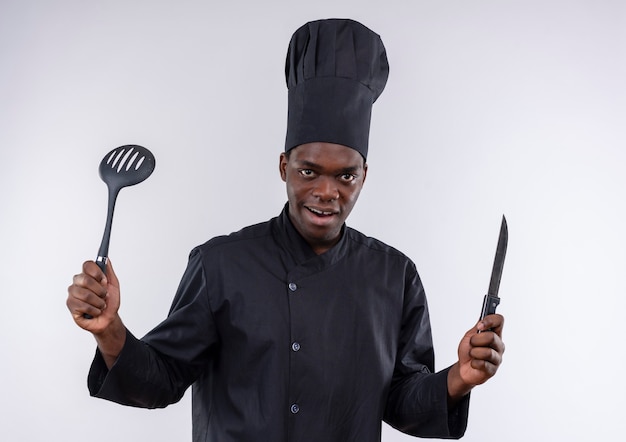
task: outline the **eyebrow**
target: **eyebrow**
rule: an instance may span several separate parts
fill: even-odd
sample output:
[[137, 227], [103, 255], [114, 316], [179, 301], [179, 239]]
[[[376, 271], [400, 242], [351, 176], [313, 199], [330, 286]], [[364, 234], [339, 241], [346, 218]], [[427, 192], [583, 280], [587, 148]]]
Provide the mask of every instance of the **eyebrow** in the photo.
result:
[[[320, 170], [324, 168], [322, 166], [316, 163], [306, 160], [299, 160], [295, 162], [300, 167]], [[338, 173], [356, 173], [363, 167], [359, 166], [349, 166], [339, 170]]]

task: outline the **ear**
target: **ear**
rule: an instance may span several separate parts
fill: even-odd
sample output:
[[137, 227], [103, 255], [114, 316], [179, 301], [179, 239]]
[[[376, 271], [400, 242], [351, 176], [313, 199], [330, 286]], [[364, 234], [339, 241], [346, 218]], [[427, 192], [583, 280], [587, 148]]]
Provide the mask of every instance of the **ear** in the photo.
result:
[[363, 168], [363, 177], [362, 186], [365, 182], [366, 176], [367, 176], [368, 164], [366, 163], [364, 163]]
[[279, 170], [281, 178], [285, 183], [286, 181], [286, 177], [287, 173], [286, 172], [288, 161], [287, 155], [284, 152], [280, 154], [279, 161]]

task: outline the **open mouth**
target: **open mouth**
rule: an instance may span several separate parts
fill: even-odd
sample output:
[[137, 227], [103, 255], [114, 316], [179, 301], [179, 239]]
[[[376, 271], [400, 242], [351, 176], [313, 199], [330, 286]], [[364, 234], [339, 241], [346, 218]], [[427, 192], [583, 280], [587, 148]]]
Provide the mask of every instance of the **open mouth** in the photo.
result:
[[311, 207], [305, 206], [309, 211], [317, 216], [324, 217], [332, 216], [336, 214], [336, 212], [334, 211], [322, 210]]

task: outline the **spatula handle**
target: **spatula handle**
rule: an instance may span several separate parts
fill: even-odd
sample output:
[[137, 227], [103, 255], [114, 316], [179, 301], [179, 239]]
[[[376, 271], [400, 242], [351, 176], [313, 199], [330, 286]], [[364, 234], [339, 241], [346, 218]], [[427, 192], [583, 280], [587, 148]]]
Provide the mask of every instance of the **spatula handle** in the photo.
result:
[[[113, 217], [114, 210], [117, 196], [119, 192], [120, 188], [113, 188], [108, 185], [108, 199], [107, 218], [105, 224], [105, 228], [96, 260], [96, 263], [106, 276], [106, 268], [108, 251]], [[83, 314], [84, 319], [92, 319], [93, 317], [87, 314]]]
[[108, 259], [107, 257], [103, 256], [98, 256], [95, 262], [104, 274], [106, 275], [106, 267]]

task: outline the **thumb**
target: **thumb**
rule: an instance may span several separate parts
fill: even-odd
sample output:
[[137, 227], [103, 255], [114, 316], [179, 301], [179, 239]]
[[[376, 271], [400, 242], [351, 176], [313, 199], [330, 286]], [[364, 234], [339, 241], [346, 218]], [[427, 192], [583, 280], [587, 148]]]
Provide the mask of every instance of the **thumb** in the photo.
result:
[[107, 283], [116, 287], [119, 289], [119, 281], [116, 274], [115, 273], [112, 263], [110, 259], [107, 259], [107, 271], [105, 276]]

